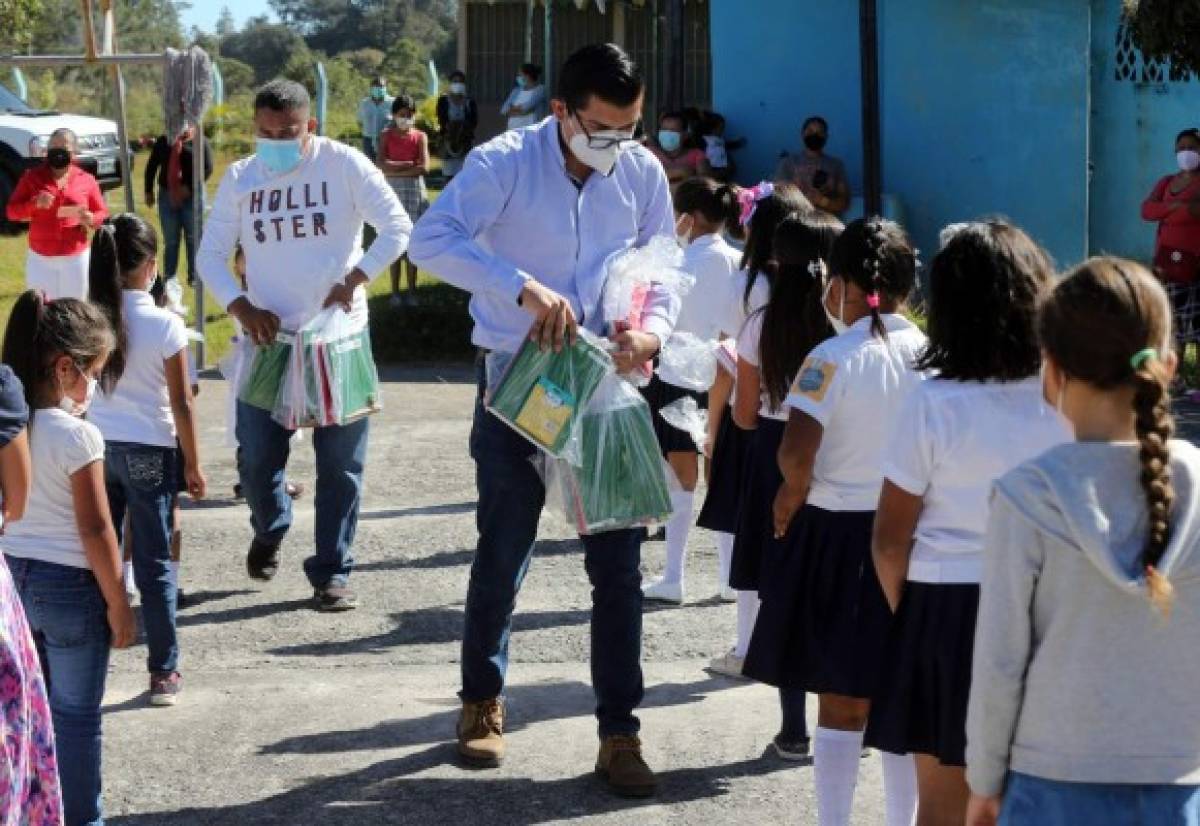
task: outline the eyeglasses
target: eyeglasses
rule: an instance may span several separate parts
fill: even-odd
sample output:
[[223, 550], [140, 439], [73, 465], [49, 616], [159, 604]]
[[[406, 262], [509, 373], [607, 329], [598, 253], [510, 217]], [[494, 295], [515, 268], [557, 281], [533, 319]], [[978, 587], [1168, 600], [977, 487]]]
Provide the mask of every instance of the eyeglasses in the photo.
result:
[[638, 143], [633, 137], [637, 129], [637, 125], [627, 136], [599, 135], [592, 135], [577, 114], [571, 115], [587, 139], [587, 144], [590, 149], [604, 151], [615, 147], [619, 150], [625, 150], [631, 148]]

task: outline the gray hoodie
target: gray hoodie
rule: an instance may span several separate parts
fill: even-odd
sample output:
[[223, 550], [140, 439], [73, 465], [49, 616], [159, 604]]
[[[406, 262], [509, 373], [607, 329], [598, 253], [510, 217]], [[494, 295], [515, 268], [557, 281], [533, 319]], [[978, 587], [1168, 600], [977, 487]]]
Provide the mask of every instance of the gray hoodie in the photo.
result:
[[1148, 784], [1200, 784], [1200, 552], [1200, 450], [1179, 441], [1171, 443], [1173, 479], [1176, 493], [1171, 544], [1158, 567], [1174, 586], [1175, 599], [1169, 619], [1151, 605], [1139, 559], [1149, 531], [1136, 444], [1070, 443], [1051, 450], [1000, 478], [994, 491], [986, 541], [967, 728], [967, 778], [974, 793], [1000, 795], [1008, 769], [1057, 781]]

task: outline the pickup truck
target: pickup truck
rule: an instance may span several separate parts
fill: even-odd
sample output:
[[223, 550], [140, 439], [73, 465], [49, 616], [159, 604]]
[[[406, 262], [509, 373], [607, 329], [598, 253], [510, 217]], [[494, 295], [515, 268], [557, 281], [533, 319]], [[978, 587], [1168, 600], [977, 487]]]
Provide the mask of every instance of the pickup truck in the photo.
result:
[[131, 157], [127, 150], [123, 152], [119, 142], [117, 126], [115, 121], [33, 108], [4, 86], [0, 84], [0, 228], [11, 228], [4, 216], [8, 199], [23, 171], [43, 162], [50, 134], [61, 128], [71, 129], [78, 138], [77, 164], [97, 178], [104, 191], [120, 186], [122, 181], [121, 163], [130, 162]]

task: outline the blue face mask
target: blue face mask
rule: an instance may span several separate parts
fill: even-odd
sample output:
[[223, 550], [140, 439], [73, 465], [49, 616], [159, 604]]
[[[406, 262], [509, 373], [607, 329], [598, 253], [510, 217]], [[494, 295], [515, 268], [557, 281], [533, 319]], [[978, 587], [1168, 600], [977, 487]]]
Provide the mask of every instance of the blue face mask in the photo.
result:
[[256, 137], [256, 155], [259, 161], [271, 175], [283, 175], [298, 166], [302, 159], [302, 145], [300, 139], [278, 140]]
[[665, 152], [673, 152], [678, 151], [681, 146], [682, 134], [673, 130], [659, 130], [657, 137], [659, 145]]
[[516, 76], [516, 83], [517, 87], [522, 89], [526, 87], [526, 79], [524, 75], [520, 74]]

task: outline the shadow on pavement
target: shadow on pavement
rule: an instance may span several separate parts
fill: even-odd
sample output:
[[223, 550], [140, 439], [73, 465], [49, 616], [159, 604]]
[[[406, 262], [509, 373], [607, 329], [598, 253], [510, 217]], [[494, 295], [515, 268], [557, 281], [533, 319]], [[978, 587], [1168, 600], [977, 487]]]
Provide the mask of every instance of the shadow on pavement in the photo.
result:
[[[470, 565], [476, 553], [473, 548], [449, 551], [440, 551], [428, 556], [412, 558], [400, 558], [386, 559], [375, 562], [356, 563], [354, 570], [358, 572], [445, 568]], [[535, 545], [534, 556], [538, 557], [566, 555], [573, 553], [582, 553], [582, 544], [576, 539], [538, 541]], [[475, 507], [473, 502], [470, 507]]]
[[408, 516], [441, 515], [453, 515], [473, 512], [476, 506], [475, 501], [467, 502], [442, 504], [407, 508], [370, 511], [363, 512], [359, 515], [360, 520], [383, 520], [400, 518]]
[[180, 627], [241, 622], [304, 609], [312, 609], [313, 603], [311, 599], [306, 598], [276, 602], [264, 603], [204, 613], [193, 613], [189, 610], [177, 616], [177, 625]]

